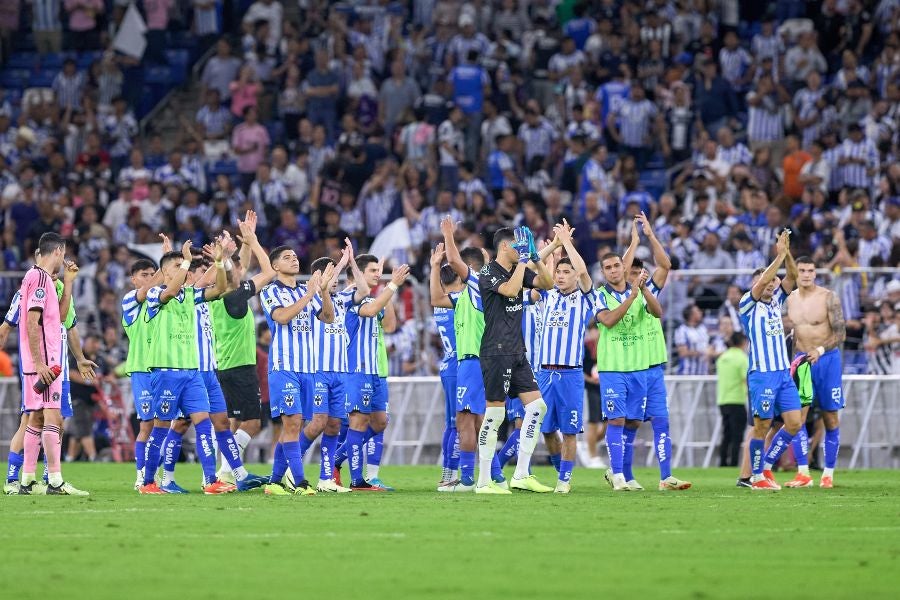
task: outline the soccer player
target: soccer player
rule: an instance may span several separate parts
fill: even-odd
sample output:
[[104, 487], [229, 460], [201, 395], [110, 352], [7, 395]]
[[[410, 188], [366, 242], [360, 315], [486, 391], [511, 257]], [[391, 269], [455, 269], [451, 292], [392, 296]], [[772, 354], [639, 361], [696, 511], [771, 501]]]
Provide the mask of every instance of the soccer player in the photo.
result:
[[[520, 437], [516, 468], [509, 488], [541, 493], [552, 492], [553, 488], [542, 485], [529, 471], [531, 458], [537, 443], [540, 429], [547, 407], [542, 397], [532, 370], [526, 359], [522, 330], [522, 288], [534, 288], [549, 290], [553, 285], [553, 277], [538, 254], [532, 252], [533, 244], [530, 233], [516, 235], [511, 228], [502, 228], [493, 234], [496, 258], [483, 268], [479, 277], [479, 287], [483, 304], [485, 328], [481, 341], [480, 360], [487, 403], [484, 420], [479, 430], [478, 441], [480, 470], [476, 493], [507, 494], [511, 492], [497, 485], [491, 478], [491, 464], [495, 456], [497, 432], [505, 417], [504, 397], [519, 397], [525, 408], [522, 433]], [[531, 270], [530, 263], [537, 272]]]
[[[275, 280], [261, 291], [261, 302], [272, 336], [269, 357], [268, 379], [271, 416], [275, 418], [280, 416], [282, 424], [280, 439], [275, 448], [272, 475], [264, 491], [268, 495], [314, 495], [315, 491], [305, 479], [303, 466], [302, 429], [305, 416], [312, 418], [310, 411], [316, 390], [315, 368], [314, 319], [326, 324], [332, 323], [335, 317], [335, 310], [329, 290], [336, 275], [334, 265], [328, 264], [324, 271], [315, 270], [305, 286], [296, 282], [300, 271], [299, 260], [294, 250], [287, 246], [280, 246], [270, 251], [269, 260], [276, 274]], [[293, 490], [281, 482], [289, 468], [291, 472]]]
[[601, 258], [601, 267], [607, 283], [597, 291], [597, 318], [600, 335], [598, 340], [597, 365], [601, 389], [601, 401], [604, 414], [608, 420], [607, 443], [610, 459], [610, 470], [607, 474], [614, 491], [632, 491], [625, 476], [625, 466], [629, 464], [625, 442], [625, 427], [636, 432], [644, 418], [647, 393], [647, 373], [649, 362], [645, 320], [651, 315], [660, 317], [662, 313], [658, 300], [646, 286], [649, 274], [643, 269], [627, 282], [623, 261], [619, 255], [610, 252]]
[[[772, 491], [781, 489], [770, 470], [789, 445], [801, 426], [799, 395], [791, 376], [781, 312], [782, 303], [793, 288], [796, 277], [796, 267], [789, 253], [789, 232], [786, 230], [780, 234], [776, 244], [776, 257], [769, 266], [754, 273], [751, 290], [742, 297], [739, 308], [744, 329], [750, 340], [750, 369], [748, 375], [748, 383], [754, 426], [749, 445], [752, 475], [751, 479], [752, 489]], [[776, 411], [780, 413], [785, 426], [775, 434], [764, 458], [764, 442]], [[777, 270], [787, 260], [787, 274], [782, 282], [777, 276]]]
[[27, 272], [20, 289], [20, 302], [26, 313], [26, 327], [19, 327], [19, 340], [24, 407], [29, 419], [24, 434], [24, 451], [20, 493], [29, 494], [36, 489], [35, 469], [42, 442], [48, 463], [48, 479], [47, 494], [85, 496], [89, 494], [63, 481], [60, 463], [63, 419], [61, 414], [62, 380], [50, 367], [62, 368], [62, 322], [58, 296], [51, 276], [63, 266], [65, 251], [65, 240], [56, 233], [44, 233], [38, 243], [40, 253], [34, 267]]
[[[587, 266], [573, 244], [572, 230], [564, 219], [562, 224], [554, 227], [555, 237], [553, 245], [564, 247], [567, 256], [556, 261], [554, 273], [554, 288], [539, 293], [545, 304], [539, 354], [540, 369], [537, 373], [537, 382], [547, 407], [547, 413], [541, 428], [552, 461], [558, 469], [559, 476], [554, 492], [564, 494], [570, 493], [570, 481], [576, 454], [576, 436], [583, 428], [584, 384], [583, 367], [585, 330], [594, 313], [595, 299]], [[562, 442], [558, 436], [558, 432], [562, 434]]]
[[[387, 305], [409, 276], [409, 267], [404, 264], [394, 269], [391, 280], [382, 292], [375, 298], [367, 297], [359, 304], [351, 306], [346, 316], [346, 327], [349, 338], [348, 353], [348, 364], [351, 375], [348, 392], [347, 411], [350, 423], [344, 450], [350, 463], [351, 489], [355, 491], [388, 491], [384, 487], [363, 478], [363, 448], [367, 441], [387, 426], [387, 393], [377, 370], [378, 318], [383, 315]], [[379, 275], [378, 258], [370, 254], [364, 254], [356, 257], [357, 269], [348, 274], [350, 286], [354, 287], [361, 284], [370, 289], [372, 280]], [[360, 271], [362, 279], [356, 279]]]
[[442, 454], [443, 466], [441, 479], [436, 490], [442, 492], [450, 491], [457, 482], [456, 473], [459, 463], [459, 448], [456, 424], [456, 403], [457, 371], [456, 339], [454, 324], [454, 308], [437, 305], [449, 296], [457, 299], [465, 287], [462, 281], [449, 265], [441, 265], [445, 255], [444, 243], [438, 243], [432, 253], [430, 262], [431, 270], [429, 284], [435, 324], [444, 350], [444, 356], [439, 368], [441, 382], [445, 398], [445, 425], [442, 438]]
[[183, 245], [180, 253], [175, 251], [164, 254], [159, 263], [165, 284], [151, 288], [146, 297], [149, 347], [148, 361], [151, 371], [152, 409], [156, 420], [152, 437], [148, 443], [144, 474], [144, 485], [138, 490], [143, 494], [166, 494], [155, 481], [155, 470], [151, 466], [159, 463], [160, 446], [156, 440], [158, 431], [168, 427], [179, 414], [187, 415], [194, 425], [196, 433], [196, 446], [204, 477], [203, 490], [205, 494], [214, 495], [236, 491], [234, 485], [219, 481], [216, 477], [216, 458], [213, 440], [213, 427], [209, 417], [210, 403], [203, 377], [199, 371], [200, 363], [196, 305], [216, 299], [227, 289], [227, 277], [222, 259], [223, 249], [220, 242], [216, 243], [214, 256], [216, 273], [215, 286], [208, 288], [196, 288], [184, 285], [192, 262], [191, 245], [190, 240]]
[[[651, 313], [644, 318], [645, 340], [648, 356], [648, 369], [646, 375], [647, 394], [644, 420], [650, 420], [653, 431], [655, 448], [660, 471], [660, 481], [657, 488], [661, 491], [676, 491], [689, 489], [692, 484], [672, 476], [672, 445], [669, 427], [668, 399], [665, 383], [665, 364], [668, 360], [668, 352], [661, 319]], [[652, 276], [647, 280], [646, 288], [657, 300], [665, 283], [672, 263], [654, 232], [645, 214], [641, 212], [632, 223], [631, 243], [623, 260], [631, 277], [637, 276], [644, 267], [643, 262], [633, 257], [639, 244], [638, 223], [649, 241], [656, 266]], [[638, 491], [643, 489], [633, 476], [633, 446], [637, 428], [632, 429], [627, 422], [623, 432], [625, 444], [623, 466], [626, 482], [631, 490]]]
[[[786, 302], [788, 315], [794, 326], [793, 347], [796, 353], [795, 360], [804, 356], [809, 365], [814, 401], [821, 409], [825, 428], [825, 466], [819, 485], [823, 488], [832, 488], [834, 469], [836, 465], [840, 443], [839, 410], [844, 407], [841, 380], [842, 369], [840, 347], [846, 336], [846, 327], [840, 299], [835, 293], [815, 284], [816, 268], [814, 261], [807, 257], [796, 258], [798, 288], [789, 295]], [[812, 485], [808, 464], [808, 440], [806, 428], [803, 424], [793, 442], [793, 452], [798, 464], [798, 473], [794, 480], [786, 483], [784, 487], [808, 487]], [[804, 406], [801, 411], [801, 423], [805, 424], [809, 406]]]

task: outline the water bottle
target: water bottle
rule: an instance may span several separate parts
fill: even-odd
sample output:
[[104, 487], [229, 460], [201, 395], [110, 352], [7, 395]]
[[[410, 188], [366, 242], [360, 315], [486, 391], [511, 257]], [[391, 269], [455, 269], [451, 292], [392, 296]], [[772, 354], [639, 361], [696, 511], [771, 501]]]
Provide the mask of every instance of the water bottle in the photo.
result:
[[[33, 385], [33, 389], [35, 393], [41, 394], [48, 388], [50, 384], [45, 383], [40, 379]], [[50, 367], [50, 369], [54, 376], [54, 381], [61, 373], [61, 367], [58, 365], [54, 365]]]

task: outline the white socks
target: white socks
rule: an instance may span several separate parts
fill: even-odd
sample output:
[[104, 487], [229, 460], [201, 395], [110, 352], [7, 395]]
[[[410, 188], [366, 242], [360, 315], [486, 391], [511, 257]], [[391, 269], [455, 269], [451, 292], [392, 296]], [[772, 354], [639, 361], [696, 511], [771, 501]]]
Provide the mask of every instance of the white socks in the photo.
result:
[[233, 433], [234, 437], [239, 449], [239, 455], [243, 463], [244, 459], [245, 451], [251, 440], [251, 436], [245, 431], [241, 429], [239, 429]]
[[487, 485], [491, 482], [491, 468], [496, 449], [499, 428], [505, 417], [505, 408], [501, 407], [488, 407], [485, 414], [482, 425], [478, 434], [478, 442], [479, 472], [477, 485], [480, 487]]
[[539, 398], [525, 406], [525, 414], [521, 430], [514, 479], [528, 478], [529, 473], [531, 457], [536, 447], [540, 433], [541, 426], [547, 407], [543, 399]]

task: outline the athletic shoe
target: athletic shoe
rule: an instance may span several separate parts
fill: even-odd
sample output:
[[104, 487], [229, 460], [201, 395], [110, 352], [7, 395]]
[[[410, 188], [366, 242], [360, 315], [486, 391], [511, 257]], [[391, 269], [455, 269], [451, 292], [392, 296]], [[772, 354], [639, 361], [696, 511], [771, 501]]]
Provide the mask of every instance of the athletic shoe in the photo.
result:
[[218, 480], [226, 483], [235, 484], [237, 483], [233, 473], [230, 469], [222, 469], [215, 474]]
[[501, 488], [507, 490], [509, 489], [509, 484], [507, 480], [505, 479], [501, 479], [503, 480], [493, 480], [493, 483], [500, 487]]
[[379, 486], [374, 485], [369, 482], [364, 480], [352, 483], [350, 488], [352, 491], [373, 492], [385, 492], [385, 489]]
[[600, 456], [596, 456], [594, 457], [589, 457], [584, 466], [589, 469], [604, 469], [608, 466]]
[[144, 468], [137, 470], [136, 479], [134, 485], [134, 491], [138, 491], [143, 484], [144, 476]]
[[46, 489], [46, 495], [68, 495], [73, 496], [86, 497], [90, 495], [88, 491], [81, 490], [66, 482], [64, 482], [57, 486], [48, 485]]
[[187, 489], [183, 488], [173, 481], [170, 482], [159, 487], [162, 491], [168, 494], [188, 494], [189, 492]]
[[19, 494], [19, 489], [20, 485], [18, 480], [6, 482], [3, 487], [3, 493], [6, 495], [15, 495]]
[[[245, 479], [238, 481], [234, 484], [230, 484], [236, 486], [237, 491], [244, 492], [259, 488], [265, 485], [268, 481], [268, 477], [265, 477], [253, 474], [249, 474]], [[230, 482], [222, 482], [226, 484]]]
[[476, 486], [475, 491], [476, 494], [510, 495], [513, 493], [508, 489], [503, 488], [495, 482], [492, 481], [487, 484], [482, 486]]
[[352, 491], [351, 489], [340, 486], [333, 480], [320, 479], [315, 489], [319, 492], [332, 493], [347, 493]]
[[264, 492], [266, 496], [288, 496], [292, 495], [282, 482], [268, 483], [264, 488]]
[[19, 486], [18, 495], [46, 495], [47, 486], [40, 481], [35, 481], [30, 484], [26, 486], [21, 484]]
[[780, 486], [768, 479], [764, 478], [757, 481], [751, 482], [751, 488], [755, 491], [780, 491]]
[[379, 478], [375, 478], [369, 479], [369, 483], [374, 486], [382, 488], [385, 491], [391, 492], [395, 491], [395, 488], [386, 484]]
[[833, 478], [828, 476], [823, 476], [820, 481], [819, 487], [826, 489], [833, 489]]
[[631, 491], [644, 491], [644, 488], [635, 479], [633, 479], [626, 482]]
[[569, 494], [571, 489], [570, 483], [568, 482], [558, 481], [554, 490], [554, 493], [561, 494]]
[[783, 487], [790, 488], [807, 488], [813, 486], [813, 481], [811, 477], [798, 472], [793, 480], [785, 483]]
[[453, 491], [453, 487], [459, 483], [459, 480], [452, 480], [448, 481], [441, 481], [438, 486], [436, 490], [438, 492], [444, 493]]
[[236, 486], [217, 480], [203, 487], [204, 494], [209, 495], [219, 495], [231, 493], [236, 491]]
[[474, 483], [470, 484], [466, 484], [460, 481], [458, 481], [450, 485], [449, 492], [460, 493], [466, 493], [474, 491], [475, 487]]
[[161, 495], [166, 493], [158, 486], [156, 482], [151, 482], [151, 483], [143, 485], [138, 490], [140, 494], [145, 495]]
[[293, 493], [293, 495], [302, 496], [311, 496], [316, 494], [316, 490], [309, 485], [308, 481], [304, 479], [295, 486]]
[[613, 481], [614, 477], [614, 475], [611, 469], [612, 468], [607, 468], [604, 474], [604, 478], [607, 483], [610, 487], [614, 487]]
[[333, 469], [333, 478], [335, 482], [338, 486], [342, 486], [341, 475], [341, 467], [337, 466], [336, 465]]
[[750, 478], [739, 478], [736, 483], [736, 487], [745, 488], [752, 488], [752, 484]]
[[544, 485], [539, 482], [534, 475], [529, 475], [524, 478], [517, 478], [513, 477], [510, 483], [510, 488], [518, 490], [529, 491], [537, 493], [549, 493], [553, 491], [553, 488]]
[[628, 492], [633, 490], [628, 484], [624, 478], [624, 475], [620, 473], [612, 476], [608, 481], [612, 487], [613, 491], [622, 492]]
[[770, 470], [764, 470], [763, 473], [763, 477], [775, 485], [775, 486], [780, 488], [780, 486], [777, 482], [772, 471]]
[[[678, 491], [690, 489], [692, 485], [691, 482], [680, 480], [672, 476], [660, 481], [658, 487], [659, 491]], [[628, 485], [632, 485], [630, 481]]]

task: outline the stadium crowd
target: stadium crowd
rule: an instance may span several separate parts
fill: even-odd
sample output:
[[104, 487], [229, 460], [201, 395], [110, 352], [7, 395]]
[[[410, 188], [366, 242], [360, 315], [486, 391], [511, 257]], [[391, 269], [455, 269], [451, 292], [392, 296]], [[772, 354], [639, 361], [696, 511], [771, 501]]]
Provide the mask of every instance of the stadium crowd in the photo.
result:
[[[134, 95], [123, 83], [124, 59], [109, 45], [128, 2], [33, 0], [4, 4], [1, 27], [6, 52], [15, 46], [19, 21], [30, 25], [39, 52], [93, 48], [105, 49], [102, 59], [83, 72], [69, 60], [48, 91], [27, 95], [19, 107], [0, 98], [1, 267], [19, 272], [30, 263], [36, 239], [47, 230], [64, 234], [81, 269], [75, 297], [82, 329], [93, 334], [111, 371], [125, 357], [119, 303], [134, 254], [155, 254], [159, 231], [200, 247], [250, 208], [258, 212], [263, 245], [291, 244], [304, 266], [321, 255], [339, 258], [343, 238], [411, 267], [414, 278], [426, 282], [430, 249], [441, 238], [439, 220], [447, 213], [460, 222], [459, 245], [488, 246], [492, 232], [504, 225], [526, 225], [543, 238], [563, 216], [575, 225], [575, 244], [600, 280], [597, 258], [608, 250], [625, 248], [633, 215], [644, 210], [673, 258], [674, 278], [664, 292], [679, 374], [710, 373], [731, 329], [740, 328], [735, 306], [750, 277], [678, 276], [677, 269], [753, 269], [769, 261], [777, 232], [790, 224], [796, 253], [809, 253], [835, 274], [849, 267], [896, 267], [900, 262], [900, 165], [896, 164], [900, 118], [900, 1], [597, 0], [346, 2], [256, 0], [252, 4], [211, 0], [138, 2], [148, 26], [146, 61], [160, 61], [167, 28], [187, 27], [215, 49], [201, 70], [198, 112], [181, 116], [181, 136], [162, 138], [150, 123], [142, 130], [134, 116]], [[897, 305], [900, 285], [890, 274], [835, 276], [848, 322], [847, 371], [896, 372], [900, 367]], [[424, 353], [416, 340], [432, 333], [410, 283], [398, 301], [401, 328], [388, 337], [393, 374], [434, 374], [441, 350], [435, 336]]]

